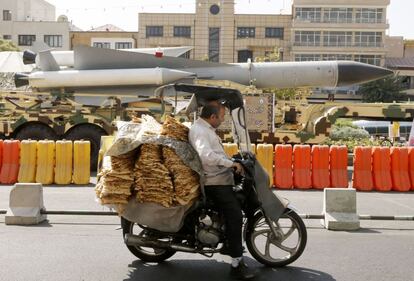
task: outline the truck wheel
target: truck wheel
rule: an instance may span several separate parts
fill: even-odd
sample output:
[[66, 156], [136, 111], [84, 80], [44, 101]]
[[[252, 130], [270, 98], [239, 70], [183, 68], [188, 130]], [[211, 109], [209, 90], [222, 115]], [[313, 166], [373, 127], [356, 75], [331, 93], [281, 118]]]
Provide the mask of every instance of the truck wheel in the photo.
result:
[[55, 132], [49, 127], [45, 125], [39, 124], [30, 124], [21, 129], [15, 134], [14, 138], [20, 140], [25, 140], [29, 139], [36, 140], [56, 140], [57, 136]]
[[90, 141], [91, 147], [91, 163], [90, 167], [91, 171], [96, 171], [97, 169], [98, 154], [99, 154], [101, 136], [106, 135], [105, 131], [99, 127], [89, 124], [85, 124], [74, 128], [67, 133], [65, 137], [66, 139], [74, 141], [77, 140], [86, 140]]

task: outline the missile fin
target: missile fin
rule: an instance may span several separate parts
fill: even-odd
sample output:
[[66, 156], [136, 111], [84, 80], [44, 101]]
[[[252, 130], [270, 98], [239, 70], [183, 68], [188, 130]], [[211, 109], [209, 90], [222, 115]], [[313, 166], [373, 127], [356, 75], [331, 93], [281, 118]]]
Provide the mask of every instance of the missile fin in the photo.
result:
[[216, 67], [232, 67], [231, 65], [227, 64], [193, 60], [177, 57], [168, 57], [166, 56], [158, 58], [153, 55], [134, 52], [130, 52], [101, 48], [95, 48], [87, 46], [76, 46], [74, 49], [74, 68], [78, 70], [118, 69], [145, 68], [157, 68], [155, 67], [174, 69], [199, 68]]
[[46, 50], [48, 51], [43, 51], [39, 53], [39, 67], [44, 71], [59, 71], [60, 69], [59, 65], [57, 63], [50, 50]]

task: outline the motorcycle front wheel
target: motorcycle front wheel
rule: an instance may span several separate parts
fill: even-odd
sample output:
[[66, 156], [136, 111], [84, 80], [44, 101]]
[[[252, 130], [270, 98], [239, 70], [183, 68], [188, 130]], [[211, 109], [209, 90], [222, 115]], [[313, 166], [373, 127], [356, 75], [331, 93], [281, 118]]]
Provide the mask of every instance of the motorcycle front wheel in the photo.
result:
[[[145, 262], [149, 262], [160, 263], [174, 255], [176, 251], [170, 250], [162, 249], [146, 247], [126, 245], [130, 252], [141, 260]], [[123, 231], [123, 237], [125, 237], [125, 234], [130, 234], [137, 235], [144, 238], [149, 235], [148, 231], [139, 227], [139, 225], [124, 218], [121, 218], [121, 224]]]
[[[262, 212], [257, 213], [251, 220], [249, 220], [246, 232], [246, 244], [249, 251], [256, 260], [265, 265], [272, 267], [279, 267], [284, 266], [293, 262], [303, 253], [307, 242], [307, 233], [305, 225], [299, 215], [292, 210], [287, 209], [277, 222], [266, 219]], [[268, 223], [272, 223], [276, 231], [276, 237], [272, 232]]]

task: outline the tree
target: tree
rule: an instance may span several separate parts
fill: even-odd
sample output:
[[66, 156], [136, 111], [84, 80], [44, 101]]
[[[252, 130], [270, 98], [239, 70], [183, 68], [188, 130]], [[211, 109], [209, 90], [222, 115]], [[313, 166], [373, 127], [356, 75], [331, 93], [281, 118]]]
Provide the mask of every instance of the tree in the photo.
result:
[[404, 100], [406, 96], [402, 93], [403, 87], [402, 82], [402, 78], [396, 75], [391, 76], [362, 85], [359, 91], [362, 95], [363, 102], [391, 102]]
[[8, 40], [6, 40], [0, 39], [0, 51], [20, 51], [20, 49], [10, 41]]
[[255, 62], [279, 62], [280, 60], [280, 48], [276, 46], [275, 46], [271, 52], [266, 52], [265, 56], [261, 57], [259, 56], [255, 58]]

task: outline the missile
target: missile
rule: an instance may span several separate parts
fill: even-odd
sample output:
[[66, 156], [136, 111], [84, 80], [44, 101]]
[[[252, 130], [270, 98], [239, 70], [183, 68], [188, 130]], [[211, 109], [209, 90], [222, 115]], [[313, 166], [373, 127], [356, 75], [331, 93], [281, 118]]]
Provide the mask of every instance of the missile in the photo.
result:
[[237, 63], [229, 64], [193, 60], [177, 57], [157, 57], [153, 55], [120, 51], [116, 50], [79, 46], [74, 49], [74, 70], [59, 70], [59, 66], [50, 52], [41, 52], [43, 68], [51, 71], [37, 71], [30, 74], [16, 74], [15, 79], [16, 86], [29, 84], [34, 90], [75, 88], [78, 92], [84, 87], [93, 87], [95, 91], [104, 90], [108, 87], [117, 87], [120, 91], [124, 86], [136, 94], [150, 95], [154, 85], [159, 85], [197, 78], [202, 79], [227, 80], [246, 85], [254, 85], [258, 88], [284, 88], [307, 87], [333, 87], [360, 84], [385, 77], [393, 73], [388, 69], [352, 61], [320, 61], [298, 62]]
[[[175, 47], [153, 48], [144, 48], [124, 49], [120, 49], [120, 51], [129, 52], [135, 52], [147, 54], [151, 54], [156, 55], [160, 50], [163, 56], [179, 57], [192, 49], [192, 47], [186, 46], [182, 47]], [[51, 51], [51, 53], [54, 58], [59, 66], [68, 67], [74, 67], [74, 51]], [[37, 52], [29, 50], [25, 50], [23, 53], [23, 63], [27, 65], [28, 64], [36, 64], [39, 68], [40, 62]]]
[[120, 69], [98, 70], [84, 70], [40, 71], [29, 74], [20, 74], [16, 76], [16, 86], [21, 86], [30, 84], [31, 88], [66, 88], [119, 86], [146, 85], [164, 85], [185, 78], [194, 77], [193, 73], [173, 69], [159, 68], [148, 68], [146, 69]]
[[389, 75], [393, 73], [392, 71], [379, 67], [352, 61], [309, 61], [305, 62], [279, 62], [257, 63], [245, 63], [231, 64], [232, 68], [216, 67], [207, 68], [187, 69], [186, 70], [196, 74], [198, 78], [218, 80], [228, 80], [246, 85], [253, 84], [258, 88], [285, 88], [308, 87], [335, 87], [366, 83]]

